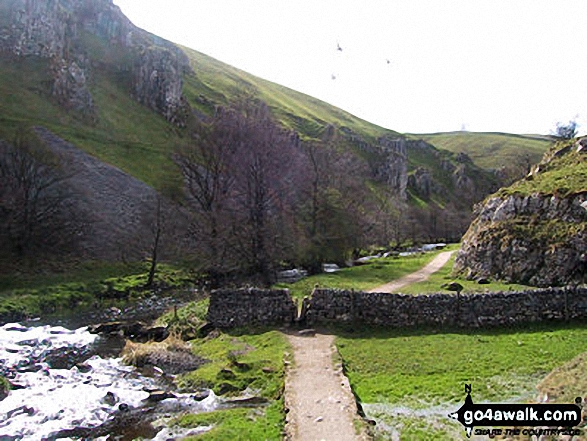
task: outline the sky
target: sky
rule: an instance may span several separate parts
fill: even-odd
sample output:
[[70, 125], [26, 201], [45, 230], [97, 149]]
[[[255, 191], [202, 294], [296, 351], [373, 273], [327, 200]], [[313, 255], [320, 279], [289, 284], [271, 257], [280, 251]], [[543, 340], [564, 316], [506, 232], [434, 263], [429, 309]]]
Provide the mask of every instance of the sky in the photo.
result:
[[201, 52], [253, 74], [318, 98], [378, 125], [404, 133], [432, 133], [458, 130], [547, 134], [553, 132], [558, 122], [576, 121], [582, 134], [587, 132], [587, 0], [164, 0], [113, 0], [134, 24], [157, 35]]

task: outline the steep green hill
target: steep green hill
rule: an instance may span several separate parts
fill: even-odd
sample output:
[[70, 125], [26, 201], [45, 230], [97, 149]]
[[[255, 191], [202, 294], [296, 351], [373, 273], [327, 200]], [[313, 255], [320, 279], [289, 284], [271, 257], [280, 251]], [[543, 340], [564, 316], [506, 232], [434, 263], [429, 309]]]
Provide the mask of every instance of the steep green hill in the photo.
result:
[[0, 53], [0, 138], [11, 140], [17, 127], [44, 126], [76, 146], [106, 162], [114, 165], [149, 184], [161, 188], [168, 179], [178, 179], [169, 155], [181, 136], [181, 132], [167, 122], [164, 118], [132, 99], [121, 78], [105, 69], [92, 70], [92, 81], [90, 88], [97, 111], [96, 121], [91, 123], [79, 118], [75, 113], [65, 109], [57, 103], [51, 93], [49, 64], [46, 59], [34, 57], [20, 58]]
[[410, 136], [419, 139], [423, 139], [439, 148], [448, 150], [457, 153], [466, 153], [478, 165], [487, 169], [497, 169], [509, 166], [513, 163], [521, 163], [525, 165], [538, 163], [544, 154], [552, 144], [552, 140], [545, 136], [533, 135], [521, 135], [501, 133], [462, 132], [454, 132], [427, 134], [411, 134]]
[[346, 127], [370, 141], [385, 135], [400, 136], [397, 132], [383, 128], [359, 118], [349, 113], [310, 96], [257, 77], [187, 47], [181, 47], [189, 58], [193, 73], [186, 75], [184, 92], [192, 107], [206, 114], [210, 114], [216, 105], [228, 105], [236, 98], [244, 93], [250, 93], [266, 102], [273, 111], [275, 116], [287, 127], [308, 137], [319, 138], [327, 126]]

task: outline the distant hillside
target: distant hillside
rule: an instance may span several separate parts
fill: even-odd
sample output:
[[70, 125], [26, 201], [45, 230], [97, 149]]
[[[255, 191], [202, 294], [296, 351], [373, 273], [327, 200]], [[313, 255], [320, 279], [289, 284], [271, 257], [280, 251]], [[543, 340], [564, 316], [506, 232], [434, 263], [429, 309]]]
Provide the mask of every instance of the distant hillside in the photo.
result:
[[[300, 152], [300, 165], [312, 149], [316, 149], [316, 157], [323, 155], [320, 176], [326, 198], [342, 219], [326, 218], [343, 226], [357, 224], [358, 231], [348, 237], [351, 249], [369, 245], [441, 239], [458, 239], [468, 225], [472, 206], [500, 186], [500, 179], [491, 171], [485, 170], [467, 153], [446, 150], [441, 145], [405, 136], [370, 123], [312, 97], [261, 79], [193, 50], [180, 47], [135, 27], [110, 0], [58, 0], [51, 2], [36, 0], [0, 0], [0, 138], [10, 143], [19, 131], [34, 128], [59, 144], [54, 135], [87, 153], [185, 204], [186, 181], [174, 156], [178, 149], [201, 138], [212, 124], [219, 107], [231, 107], [246, 99], [266, 103], [274, 119], [290, 132], [289, 140]], [[307, 192], [299, 189], [304, 196], [296, 204], [302, 208], [310, 203]], [[95, 190], [84, 192], [77, 181], [78, 194], [88, 198]], [[351, 210], [355, 217], [347, 222], [341, 221]], [[97, 245], [109, 246], [96, 237]], [[85, 205], [96, 207], [98, 199]], [[307, 173], [309, 165], [299, 171]]]
[[553, 140], [547, 136], [535, 135], [521, 135], [502, 133], [489, 133], [460, 131], [454, 132], [427, 134], [412, 134], [408, 136], [418, 139], [423, 139], [439, 148], [458, 153], [466, 153], [476, 164], [485, 169], [500, 171], [502, 176], [506, 180], [512, 181], [525, 175], [531, 166], [539, 162], [544, 154], [552, 144]]

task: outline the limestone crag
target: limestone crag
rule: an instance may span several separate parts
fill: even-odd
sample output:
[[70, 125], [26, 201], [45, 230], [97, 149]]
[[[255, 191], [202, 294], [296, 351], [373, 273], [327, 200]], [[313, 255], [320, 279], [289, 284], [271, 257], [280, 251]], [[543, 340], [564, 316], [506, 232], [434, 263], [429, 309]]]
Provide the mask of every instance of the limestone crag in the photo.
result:
[[419, 195], [423, 196], [425, 198], [429, 198], [431, 194], [437, 190], [437, 186], [432, 177], [431, 171], [424, 167], [419, 167], [408, 177], [408, 183], [410, 187], [416, 189]]
[[407, 200], [407, 195], [406, 191], [408, 184], [408, 167], [407, 142], [405, 138], [397, 138], [393, 139], [388, 137], [383, 137], [378, 140], [378, 145], [382, 152], [385, 158], [381, 163], [377, 172], [380, 177], [387, 183], [388, 187], [396, 191], [401, 200]]
[[[183, 74], [189, 70], [188, 59], [179, 48], [171, 43], [156, 37], [134, 26], [111, 0], [2, 0], [0, 11], [4, 16], [0, 21], [0, 51], [21, 57], [34, 56], [50, 59], [54, 82], [51, 89], [59, 104], [82, 115], [95, 117], [96, 111], [90, 90], [93, 69], [106, 63], [119, 72], [132, 70], [133, 83], [130, 92], [138, 101], [163, 114], [168, 120], [179, 123], [178, 113], [184, 102], [182, 98]], [[88, 38], [100, 42], [96, 45], [108, 48], [108, 54], [95, 55], [91, 46], [87, 46]]]
[[54, 82], [52, 88], [52, 93], [56, 97], [58, 102], [67, 109], [76, 111], [86, 116], [94, 117], [94, 104], [92, 96], [88, 89], [88, 84], [87, 80], [88, 70], [85, 63], [81, 62], [67, 60], [63, 58], [55, 58], [53, 65], [53, 69]]
[[183, 82], [183, 75], [187, 68], [189, 61], [183, 52], [176, 48], [168, 46], [151, 46], [142, 50], [137, 60], [133, 76], [134, 88], [133, 93], [138, 101], [164, 115], [167, 120], [182, 126], [181, 112], [185, 110], [188, 105], [182, 96]]
[[545, 286], [587, 282], [587, 211], [582, 205], [587, 199], [587, 193], [579, 193], [566, 198], [536, 194], [527, 196], [513, 195], [505, 197], [493, 197], [477, 209], [476, 218], [463, 240], [461, 249], [457, 257], [455, 269], [472, 279], [493, 277], [507, 281], [525, 283], [538, 286]]

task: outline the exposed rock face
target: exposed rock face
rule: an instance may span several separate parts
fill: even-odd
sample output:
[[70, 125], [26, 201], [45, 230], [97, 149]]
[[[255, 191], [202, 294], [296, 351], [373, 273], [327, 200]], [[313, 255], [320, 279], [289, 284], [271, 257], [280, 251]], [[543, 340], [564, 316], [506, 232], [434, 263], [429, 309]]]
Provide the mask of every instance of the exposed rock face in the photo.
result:
[[408, 183], [408, 167], [407, 142], [405, 138], [400, 138], [392, 139], [387, 137], [383, 137], [378, 140], [379, 147], [385, 157], [380, 166], [377, 174], [386, 182], [389, 187], [397, 192], [401, 200], [407, 200], [407, 195], [406, 191]]
[[139, 57], [134, 70], [134, 94], [138, 101], [159, 112], [168, 120], [179, 125], [183, 124], [182, 112], [188, 105], [182, 94], [183, 82], [182, 77], [189, 63], [185, 54], [175, 47], [169, 46], [156, 46], [143, 49]]
[[470, 278], [494, 277], [508, 281], [525, 283], [538, 286], [547, 286], [587, 282], [587, 211], [582, 205], [587, 199], [586, 192], [566, 198], [543, 195], [496, 197], [490, 199], [476, 210], [477, 217], [464, 237], [461, 249], [457, 257], [455, 269]]
[[[111, 0], [5, 0], [0, 10], [6, 14], [0, 21], [0, 51], [22, 56], [35, 56], [50, 59], [54, 79], [52, 93], [63, 107], [95, 118], [96, 110], [89, 88], [93, 68], [98, 64], [111, 63], [116, 70], [133, 70], [133, 90], [129, 92], [139, 101], [164, 115], [168, 120], [179, 123], [178, 113], [183, 104], [182, 95], [182, 76], [189, 68], [187, 57], [175, 45], [154, 36], [134, 26]], [[110, 49], [116, 48], [109, 56], [92, 59], [92, 51], [85, 43], [88, 35], [100, 39], [101, 43]], [[128, 59], [136, 60], [128, 66]]]
[[53, 94], [57, 99], [60, 104], [69, 109], [90, 117], [94, 117], [95, 113], [94, 104], [92, 96], [88, 89], [87, 76], [88, 71], [87, 67], [82, 67], [75, 61], [71, 61], [61, 58], [55, 58], [53, 66], [54, 83], [52, 89]]
[[419, 195], [423, 196], [425, 198], [429, 198], [431, 194], [435, 189], [435, 183], [429, 170], [423, 167], [419, 167], [408, 177], [408, 183], [410, 187], [416, 189]]

